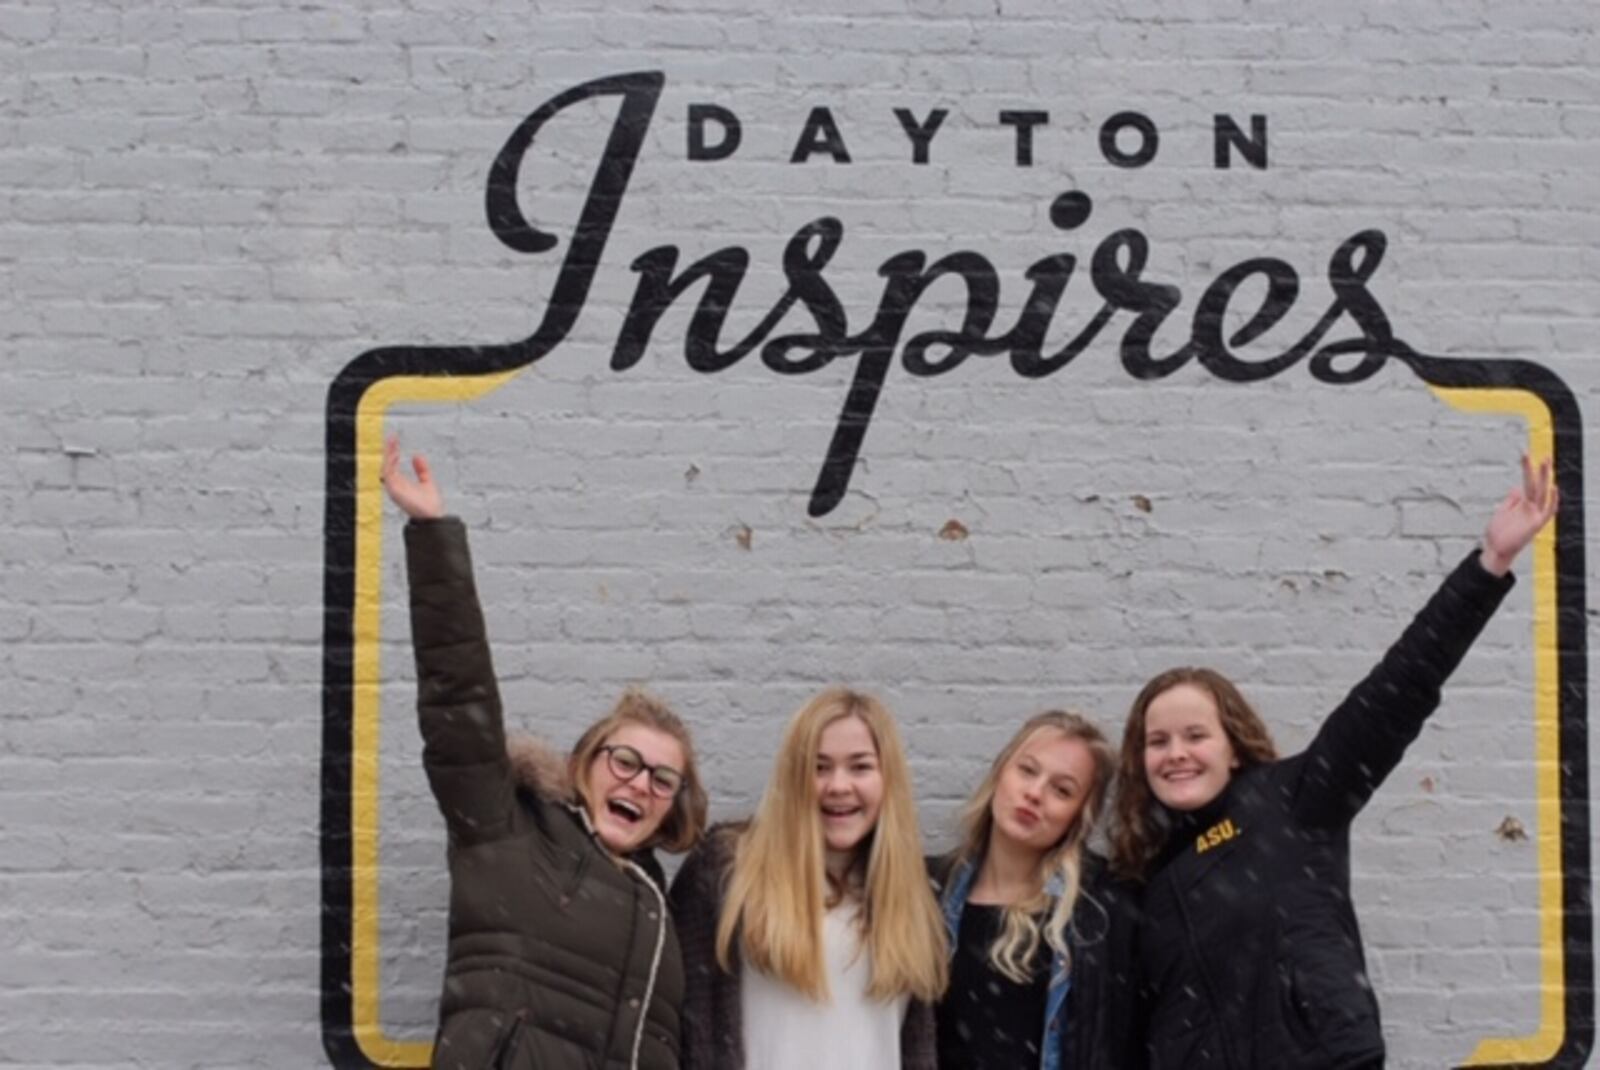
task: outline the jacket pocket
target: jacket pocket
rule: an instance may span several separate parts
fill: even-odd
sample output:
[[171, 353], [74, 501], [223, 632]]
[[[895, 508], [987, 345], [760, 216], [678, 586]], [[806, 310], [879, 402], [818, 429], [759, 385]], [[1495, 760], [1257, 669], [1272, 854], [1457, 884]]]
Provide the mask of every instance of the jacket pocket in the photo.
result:
[[1277, 964], [1278, 1017], [1295, 1048], [1301, 1051], [1315, 1051], [1318, 1046], [1318, 1031], [1313, 1009], [1307, 997], [1304, 985], [1292, 960], [1280, 957]]
[[576, 857], [572, 870], [567, 874], [560, 891], [558, 902], [559, 907], [564, 910], [568, 908], [581, 887], [587, 874], [593, 850], [579, 847], [576, 851]]
[[491, 1051], [485, 1070], [511, 1070], [522, 1044], [526, 1021], [526, 1011], [518, 1011], [496, 1042]]

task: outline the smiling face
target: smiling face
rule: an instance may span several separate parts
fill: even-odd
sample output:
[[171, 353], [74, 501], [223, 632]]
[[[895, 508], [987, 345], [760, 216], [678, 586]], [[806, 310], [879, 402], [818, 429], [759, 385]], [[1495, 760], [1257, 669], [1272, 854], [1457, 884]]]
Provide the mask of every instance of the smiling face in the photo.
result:
[[877, 745], [866, 723], [857, 716], [845, 716], [831, 722], [821, 731], [815, 769], [816, 786], [826, 850], [831, 862], [830, 871], [845, 869], [853, 854], [875, 829], [883, 801], [884, 785]]
[[1095, 783], [1095, 762], [1087, 743], [1049, 728], [1037, 731], [1017, 749], [999, 775], [990, 807], [992, 822], [991, 837], [1041, 855], [1058, 845], [1078, 818]]
[[[586, 774], [589, 814], [598, 836], [607, 849], [618, 855], [625, 855], [639, 849], [651, 840], [673, 807], [674, 797], [658, 795], [651, 789], [651, 774], [641, 767], [635, 775], [625, 780], [615, 772], [607, 750], [603, 748], [594, 754]], [[624, 722], [606, 740], [606, 747], [629, 746], [651, 767], [664, 766], [681, 772], [685, 766], [684, 748], [671, 734], [641, 724]]]
[[1195, 684], [1180, 683], [1162, 692], [1149, 702], [1145, 717], [1144, 769], [1151, 792], [1163, 805], [1177, 811], [1191, 811], [1209, 804], [1223, 792], [1241, 762], [1222, 726], [1217, 704], [1209, 692]]

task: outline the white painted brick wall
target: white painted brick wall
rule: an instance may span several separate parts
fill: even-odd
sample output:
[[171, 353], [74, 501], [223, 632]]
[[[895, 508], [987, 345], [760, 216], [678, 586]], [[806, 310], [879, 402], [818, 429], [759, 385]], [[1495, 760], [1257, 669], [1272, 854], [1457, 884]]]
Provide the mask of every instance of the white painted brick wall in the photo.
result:
[[[1390, 245], [1371, 287], [1403, 340], [1437, 356], [1530, 359], [1558, 374], [1589, 412], [1600, 386], [1600, 19], [1585, 1], [1342, 4], [824, 0], [795, 15], [768, 1], [343, 4], [0, 1], [0, 1063], [5, 1068], [324, 1066], [319, 1009], [324, 410], [329, 382], [356, 355], [381, 344], [499, 343], [527, 335], [541, 319], [563, 250], [530, 258], [501, 247], [483, 221], [483, 187], [492, 158], [523, 116], [556, 93], [600, 75], [656, 68], [667, 85], [587, 308], [571, 336], [535, 369], [476, 403], [400, 406], [391, 424], [434, 459], [454, 507], [470, 522], [512, 719], [565, 745], [630, 681], [647, 681], [693, 720], [720, 815], [743, 814], [761, 789], [778, 724], [811, 690], [842, 679], [881, 691], [907, 724], [930, 839], [944, 843], [952, 810], [1017, 721], [1047, 704], [1084, 708], [1114, 735], [1140, 682], [1173, 662], [1210, 662], [1242, 678], [1288, 747], [1300, 745], [1476, 536], [1524, 442], [1520, 420], [1449, 410], [1398, 366], [1354, 388], [1318, 384], [1302, 366], [1264, 384], [1224, 385], [1194, 366], [1163, 382], [1137, 383], [1117, 362], [1124, 313], [1067, 370], [1033, 383], [978, 358], [936, 380], [892, 370], [848, 497], [832, 515], [810, 521], [805, 506], [855, 364], [786, 379], [751, 358], [713, 377], [689, 372], [681, 352], [691, 301], [665, 314], [640, 365], [614, 374], [607, 363], [646, 248], [679, 245], [683, 264], [731, 243], [750, 249], [752, 270], [724, 335], [740, 337], [781, 293], [780, 253], [798, 226], [832, 213], [847, 233], [827, 273], [856, 331], [871, 319], [888, 255], [979, 250], [997, 266], [1002, 331], [1020, 312], [1026, 265], [1133, 225], [1150, 238], [1150, 272], [1185, 294], [1157, 349], [1179, 345], [1201, 291], [1246, 256], [1279, 256], [1301, 273], [1301, 302], [1268, 339], [1281, 349], [1327, 308], [1326, 260], [1349, 234], [1380, 228]], [[1356, 892], [1395, 1067], [1460, 1062], [1480, 1038], [1534, 1030], [1540, 999], [1536, 849], [1494, 834], [1509, 815], [1535, 835], [1530, 584], [1521, 584], [1461, 671], [1443, 710], [1355, 827]], [[384, 529], [381, 833], [384, 1030], [400, 1040], [427, 1039], [442, 961], [443, 834], [418, 767], [396, 517]], [[567, 240], [612, 111], [595, 103], [552, 123], [523, 167], [524, 208]], [[1270, 168], [1212, 170], [1209, 121], [1216, 112], [1270, 119]], [[744, 120], [742, 149], [724, 164], [684, 159], [688, 103], [717, 102]], [[1100, 123], [1129, 109], [1159, 124], [1161, 154], [1141, 171], [1109, 167], [1096, 148]], [[786, 163], [809, 110], [830, 106], [856, 162]], [[893, 108], [950, 109], [928, 167], [913, 167]], [[1099, 307], [1081, 264], [1049, 338], [1058, 347]], [[1030, 170], [1012, 166], [1014, 135], [997, 113], [1048, 109]], [[960, 322], [960, 285], [932, 289], [905, 334]], [[1094, 216], [1071, 234], [1048, 225], [1051, 198], [1071, 188], [1094, 196]], [[962, 542], [937, 537], [951, 518], [971, 531]]]

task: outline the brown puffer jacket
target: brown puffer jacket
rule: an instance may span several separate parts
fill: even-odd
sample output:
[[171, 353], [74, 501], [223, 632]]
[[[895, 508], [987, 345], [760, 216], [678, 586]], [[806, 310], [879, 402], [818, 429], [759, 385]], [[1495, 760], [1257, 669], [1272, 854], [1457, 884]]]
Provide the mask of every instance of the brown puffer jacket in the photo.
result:
[[646, 852], [619, 863], [596, 839], [585, 811], [569, 799], [555, 798], [561, 786], [543, 783], [534, 792], [521, 785], [508, 755], [501, 707], [464, 527], [457, 518], [409, 522], [405, 532], [425, 769], [448, 827], [451, 888], [448, 955], [433, 1067], [469, 1070], [675, 1070], [679, 1064], [679, 1016], [685, 984], [679, 948], [666, 908], [660, 870]]

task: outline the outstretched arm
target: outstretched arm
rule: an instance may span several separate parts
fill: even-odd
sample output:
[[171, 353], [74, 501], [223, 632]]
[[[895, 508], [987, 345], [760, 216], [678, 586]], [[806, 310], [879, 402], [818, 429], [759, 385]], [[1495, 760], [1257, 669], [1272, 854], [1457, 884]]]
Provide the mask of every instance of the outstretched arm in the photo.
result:
[[458, 518], [444, 516], [443, 496], [424, 457], [412, 457], [413, 478], [401, 468], [398, 438], [392, 437], [386, 443], [382, 478], [387, 495], [411, 518], [404, 531], [409, 584], [413, 647], [418, 681], [418, 716], [424, 743], [423, 760], [434, 794], [456, 843], [480, 842], [508, 835], [516, 812], [513, 781], [506, 752], [501, 703], [475, 583], [466, 530]]
[[1560, 502], [1547, 460], [1535, 468], [1525, 456], [1522, 461], [1522, 487], [1508, 492], [1489, 521], [1480, 547], [1457, 567], [1379, 663], [1329, 716], [1304, 756], [1295, 811], [1309, 823], [1330, 826], [1350, 821], [1401, 759], [1440, 700], [1440, 691], [1513, 584], [1509, 567], [1555, 514]]

